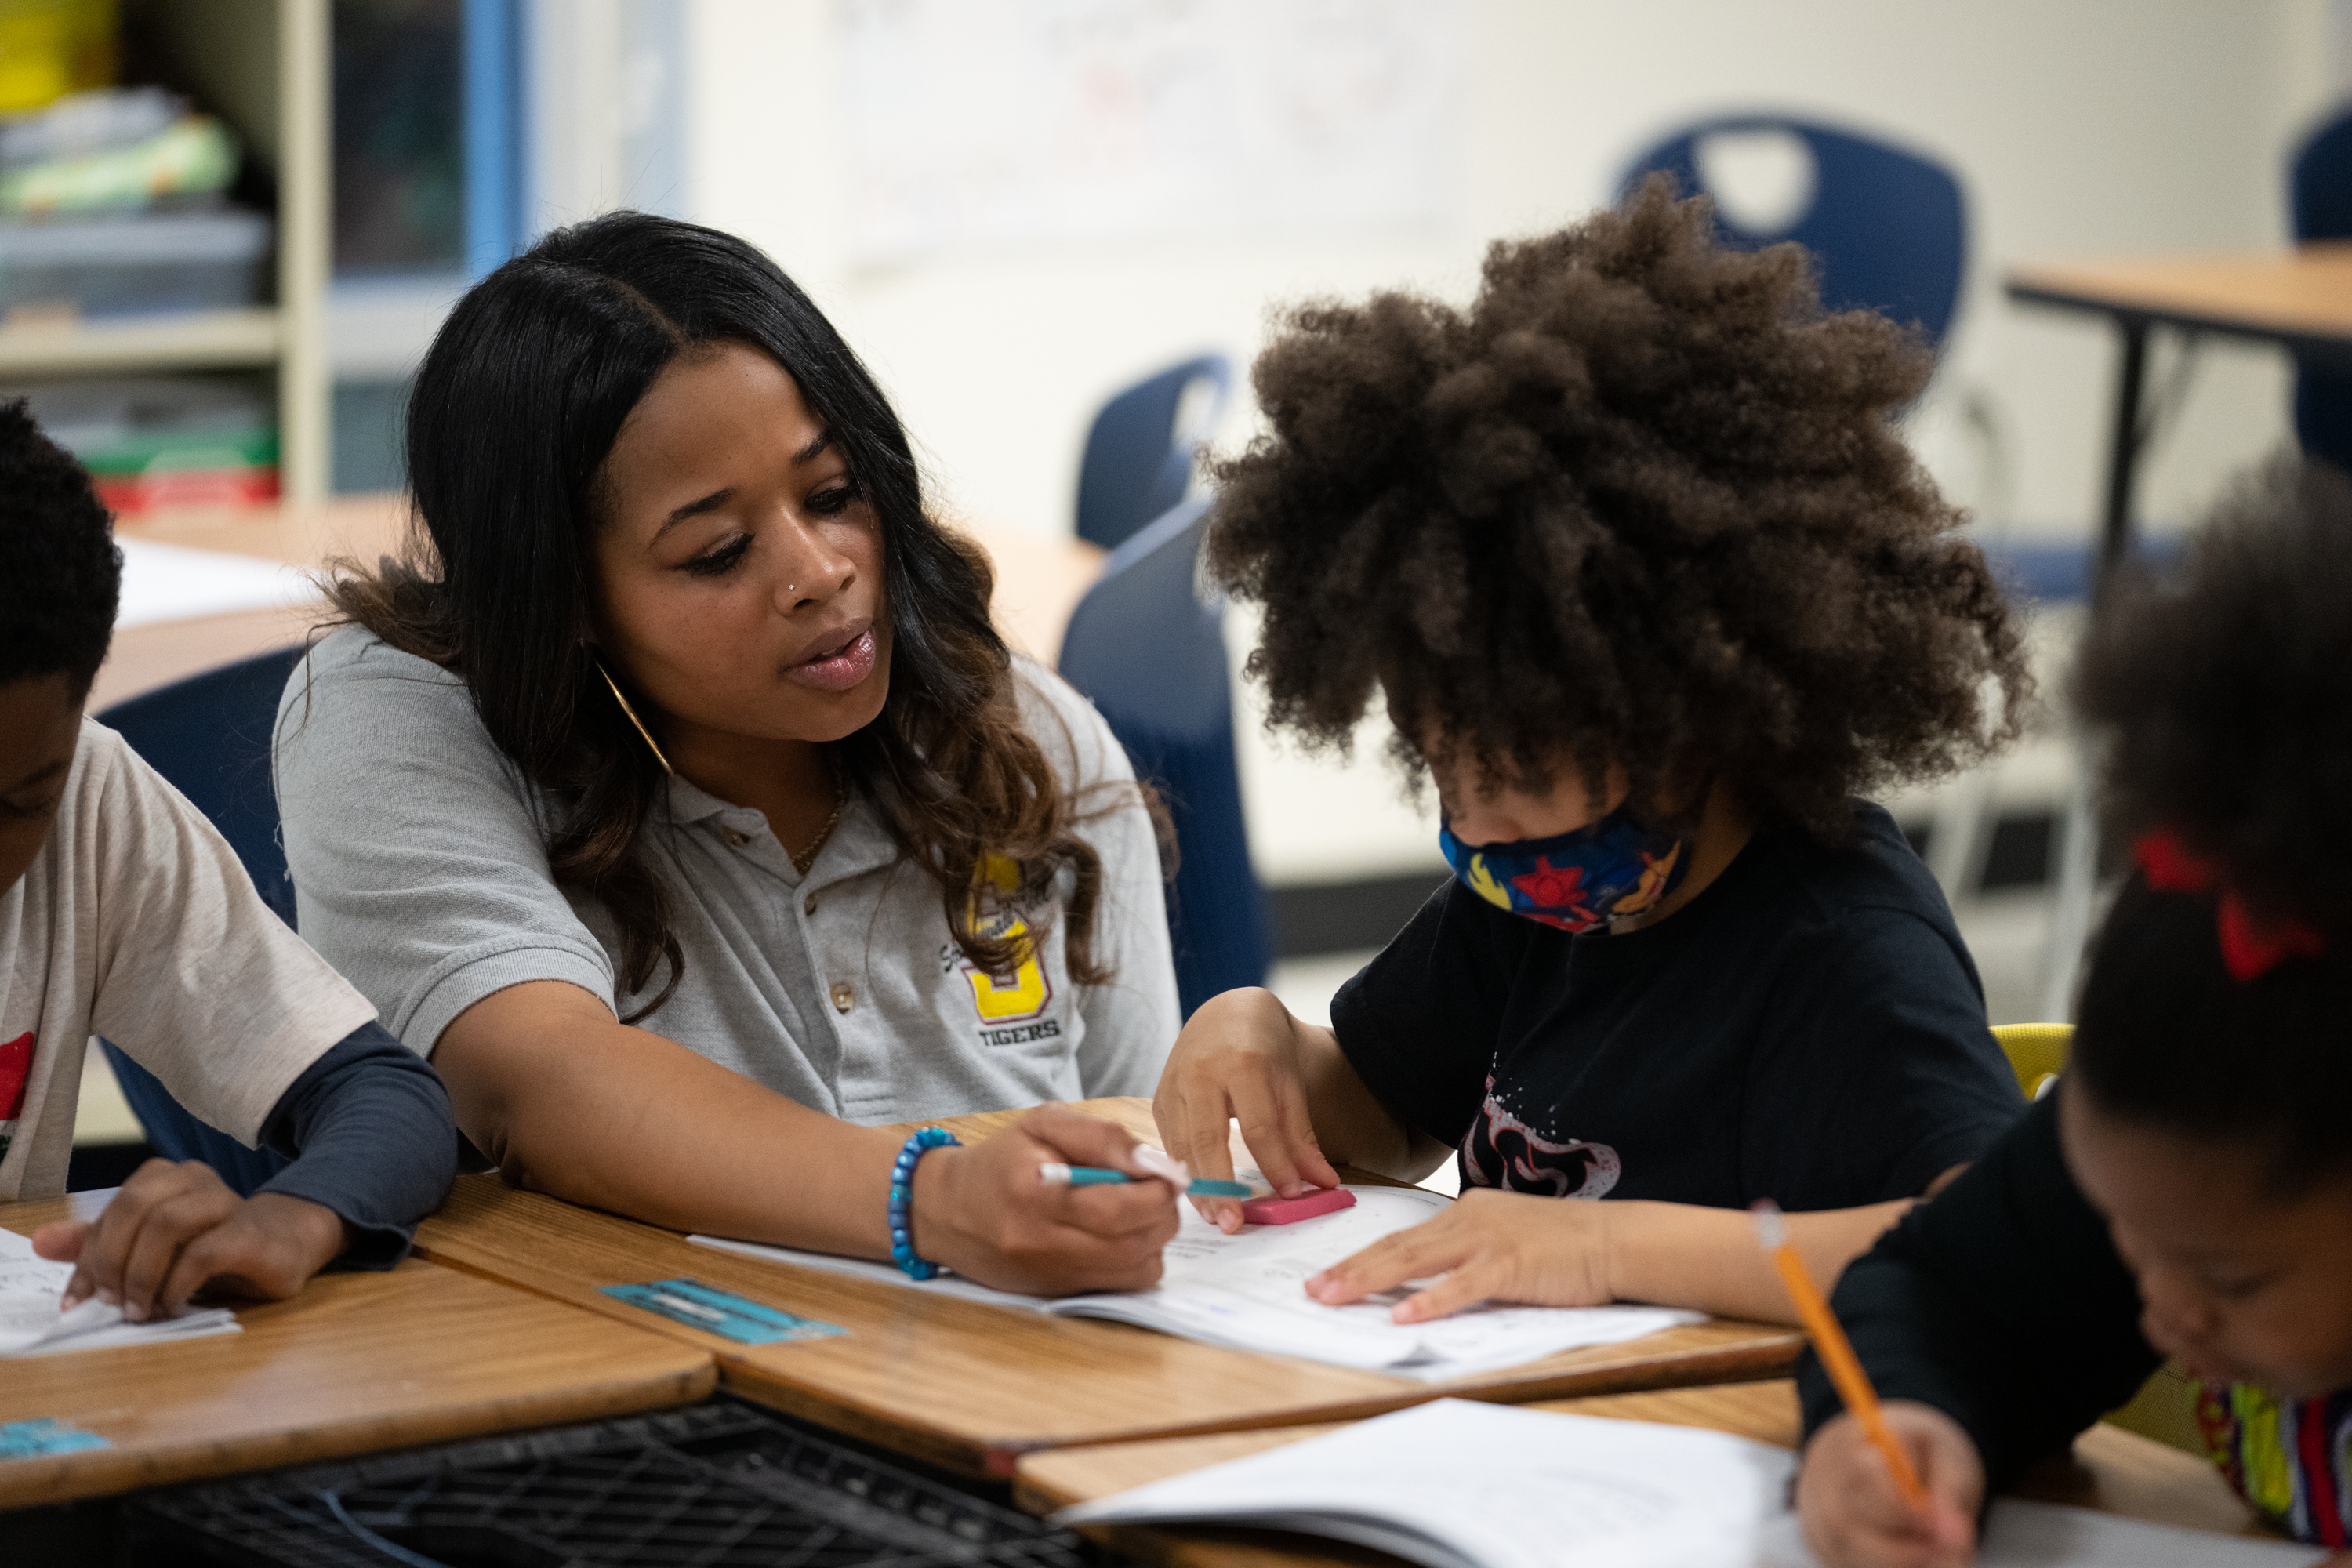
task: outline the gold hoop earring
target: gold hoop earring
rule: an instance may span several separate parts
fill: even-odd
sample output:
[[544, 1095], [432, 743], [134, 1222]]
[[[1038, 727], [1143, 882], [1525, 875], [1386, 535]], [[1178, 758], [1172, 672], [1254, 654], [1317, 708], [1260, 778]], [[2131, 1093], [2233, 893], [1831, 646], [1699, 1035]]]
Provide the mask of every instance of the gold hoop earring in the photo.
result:
[[606, 683], [621, 710], [667, 773], [674, 774], [674, 770], [625, 696], [602, 662], [592, 656], [592, 660]]

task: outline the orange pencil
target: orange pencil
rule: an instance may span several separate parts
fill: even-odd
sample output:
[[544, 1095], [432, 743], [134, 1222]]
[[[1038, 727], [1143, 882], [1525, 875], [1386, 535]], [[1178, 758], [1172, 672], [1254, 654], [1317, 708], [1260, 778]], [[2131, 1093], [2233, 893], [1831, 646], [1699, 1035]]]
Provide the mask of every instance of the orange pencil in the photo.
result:
[[1926, 1489], [1898, 1441], [1885, 1422], [1877, 1397], [1844, 1332], [1811, 1279], [1788, 1235], [1784, 1217], [1775, 1204], [1767, 1198], [1752, 1205], [1759, 1244], [1769, 1253], [1811, 1342], [1842, 1399], [1882, 1454], [1899, 1489], [1915, 1511], [1926, 1512], [1929, 1502]]

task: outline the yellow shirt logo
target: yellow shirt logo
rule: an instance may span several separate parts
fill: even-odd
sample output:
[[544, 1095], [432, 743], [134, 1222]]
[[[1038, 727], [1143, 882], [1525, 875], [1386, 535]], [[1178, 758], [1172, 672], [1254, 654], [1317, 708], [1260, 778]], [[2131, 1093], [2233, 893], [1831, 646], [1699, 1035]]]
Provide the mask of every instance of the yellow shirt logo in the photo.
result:
[[976, 890], [971, 917], [973, 931], [1013, 940], [1021, 961], [1010, 974], [990, 975], [965, 960], [961, 968], [971, 988], [976, 1010], [983, 1023], [998, 1024], [1033, 1017], [1043, 1012], [1053, 995], [1047, 976], [1027, 936], [1028, 929], [1008, 903], [1020, 891], [1021, 877], [1017, 864], [1006, 857], [990, 853], [983, 861], [982, 875], [987, 889], [996, 896], [991, 900], [1004, 911], [992, 916], [982, 914], [981, 891]]

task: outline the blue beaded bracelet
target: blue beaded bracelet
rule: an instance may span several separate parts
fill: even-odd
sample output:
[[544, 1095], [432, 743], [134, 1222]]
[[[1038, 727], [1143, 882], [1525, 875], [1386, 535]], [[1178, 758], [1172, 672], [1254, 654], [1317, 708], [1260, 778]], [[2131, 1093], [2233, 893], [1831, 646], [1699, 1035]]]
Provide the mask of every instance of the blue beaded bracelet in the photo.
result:
[[914, 1280], [928, 1280], [939, 1273], [940, 1266], [918, 1257], [912, 1245], [910, 1208], [915, 1166], [924, 1153], [941, 1146], [960, 1146], [960, 1140], [942, 1127], [921, 1128], [906, 1141], [893, 1164], [887, 1210], [892, 1258]]

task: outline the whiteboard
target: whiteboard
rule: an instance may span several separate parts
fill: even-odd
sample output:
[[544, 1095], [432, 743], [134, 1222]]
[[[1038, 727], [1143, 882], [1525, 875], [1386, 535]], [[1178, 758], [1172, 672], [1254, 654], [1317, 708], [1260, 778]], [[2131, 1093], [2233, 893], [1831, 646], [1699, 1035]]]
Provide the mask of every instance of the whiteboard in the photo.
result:
[[959, 249], [1060, 240], [1294, 232], [1342, 227], [1441, 228], [1454, 220], [1461, 183], [1464, 19], [1460, 0], [842, 0], [853, 259], [867, 266], [901, 263]]

